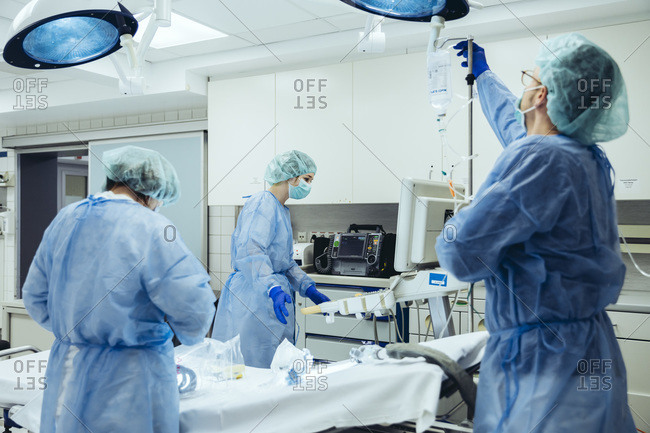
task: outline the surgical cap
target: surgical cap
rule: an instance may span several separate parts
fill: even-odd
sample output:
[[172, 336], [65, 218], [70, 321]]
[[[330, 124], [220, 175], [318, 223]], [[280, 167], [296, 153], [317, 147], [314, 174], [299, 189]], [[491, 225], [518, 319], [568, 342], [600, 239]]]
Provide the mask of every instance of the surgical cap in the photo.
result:
[[302, 152], [296, 150], [292, 150], [276, 155], [273, 159], [267, 166], [265, 174], [265, 180], [271, 184], [274, 184], [309, 173], [316, 173], [317, 169], [316, 165], [312, 158]]
[[540, 81], [548, 88], [548, 116], [560, 132], [585, 144], [610, 141], [621, 136], [627, 131], [629, 118], [627, 92], [623, 77], [617, 64], [609, 54], [580, 34], [573, 33], [557, 37], [548, 41], [542, 46], [535, 62], [540, 68]]
[[135, 192], [143, 194], [163, 202], [163, 207], [176, 202], [180, 196], [180, 183], [176, 171], [169, 161], [156, 151], [134, 146], [126, 146], [103, 152], [102, 161], [107, 178], [113, 181], [123, 183]]

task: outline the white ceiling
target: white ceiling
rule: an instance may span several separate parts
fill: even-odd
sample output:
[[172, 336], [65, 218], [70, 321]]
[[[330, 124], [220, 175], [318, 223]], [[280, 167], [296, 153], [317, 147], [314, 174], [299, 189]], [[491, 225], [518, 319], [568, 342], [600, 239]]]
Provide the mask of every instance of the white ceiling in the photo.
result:
[[[105, 59], [78, 67], [53, 71], [33, 71], [14, 68], [0, 60], [0, 129], [28, 124], [111, 116], [116, 112], [159, 112], [163, 100], [167, 110], [206, 106], [207, 76], [217, 79], [369, 58], [354, 49], [358, 32], [364, 27], [367, 15], [337, 0], [172, 0], [174, 12], [230, 35], [223, 38], [159, 50], [149, 49], [146, 58], [147, 95], [134, 97], [119, 96], [117, 75], [110, 61]], [[447, 23], [445, 36], [464, 36], [471, 33], [479, 40], [489, 40], [528, 36], [532, 32], [564, 31], [650, 19], [650, 0], [483, 0], [484, 9], [473, 11], [465, 18]], [[415, 23], [386, 20], [382, 27], [387, 36], [387, 56], [425, 48], [430, 26], [426, 23]], [[14, 79], [25, 76], [47, 78], [48, 109], [35, 112], [18, 112], [12, 109], [16, 96], [12, 88]], [[12, 19], [29, 0], [0, 0], [0, 35], [6, 34]], [[123, 54], [119, 52], [113, 55], [125, 62]], [[132, 0], [123, 0], [127, 7]]]

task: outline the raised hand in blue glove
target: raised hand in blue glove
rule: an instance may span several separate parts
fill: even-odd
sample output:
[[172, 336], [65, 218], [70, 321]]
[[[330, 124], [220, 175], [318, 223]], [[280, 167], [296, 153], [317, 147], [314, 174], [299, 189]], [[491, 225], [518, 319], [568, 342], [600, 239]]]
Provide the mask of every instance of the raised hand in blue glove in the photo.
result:
[[290, 296], [284, 292], [280, 286], [273, 286], [269, 291], [269, 296], [273, 302], [273, 307], [277, 318], [282, 324], [287, 324], [285, 316], [288, 317], [289, 313], [284, 303], [292, 304], [292, 300]]
[[[473, 72], [474, 76], [478, 78], [482, 73], [490, 69], [487, 63], [484, 49], [475, 43], [473, 43]], [[466, 60], [468, 57], [468, 41], [461, 41], [452, 48], [459, 50], [456, 56], [463, 56]], [[468, 67], [468, 63], [467, 60], [461, 63], [461, 66]]]
[[324, 302], [329, 302], [330, 300], [328, 297], [321, 293], [316, 289], [314, 285], [312, 285], [306, 290], [306, 294], [309, 299], [317, 305]]

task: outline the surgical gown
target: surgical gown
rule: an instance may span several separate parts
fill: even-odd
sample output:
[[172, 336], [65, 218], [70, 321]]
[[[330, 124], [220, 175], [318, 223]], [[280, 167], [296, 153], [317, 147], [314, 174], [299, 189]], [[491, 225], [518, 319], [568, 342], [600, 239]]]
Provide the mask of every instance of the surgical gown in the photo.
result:
[[[293, 259], [293, 237], [289, 209], [281, 204], [271, 192], [264, 191], [254, 195], [247, 201], [240, 214], [231, 243], [231, 254], [234, 271], [230, 276], [223, 289], [219, 300], [212, 337], [225, 342], [239, 334], [241, 341], [241, 347], [246, 365], [262, 368], [269, 368], [276, 349], [285, 338], [294, 344], [295, 304], [295, 291], [304, 297], [306, 290], [315, 282], [301, 270]], [[289, 314], [286, 325], [279, 322], [274, 312], [273, 304], [267, 293], [268, 289], [277, 285], [294, 299], [293, 304], [286, 304]]]
[[438, 237], [436, 249], [441, 266], [463, 281], [485, 280], [487, 290], [485, 320], [490, 337], [481, 366], [474, 431], [478, 433], [574, 432], [633, 433], [635, 428], [627, 403], [626, 371], [612, 325], [605, 311], [606, 306], [616, 302], [624, 280], [625, 270], [620, 251], [615, 204], [607, 159], [597, 147], [584, 145], [563, 135], [544, 136], [536, 135], [527, 136], [523, 127], [514, 120], [514, 96], [492, 72], [487, 71], [478, 78], [478, 88], [483, 111], [505, 149], [471, 204], [448, 222], [447, 235]]
[[209, 328], [214, 312], [214, 295], [208, 283], [209, 277], [199, 262], [171, 228], [171, 221], [131, 200], [90, 196], [61, 210], [45, 232], [31, 266], [23, 288], [23, 299], [28, 312], [41, 326], [53, 332], [56, 338], [49, 357], [41, 419], [41, 433], [111, 433], [122, 431], [145, 433], [179, 433], [179, 403], [171, 327], [184, 345], [201, 342]]

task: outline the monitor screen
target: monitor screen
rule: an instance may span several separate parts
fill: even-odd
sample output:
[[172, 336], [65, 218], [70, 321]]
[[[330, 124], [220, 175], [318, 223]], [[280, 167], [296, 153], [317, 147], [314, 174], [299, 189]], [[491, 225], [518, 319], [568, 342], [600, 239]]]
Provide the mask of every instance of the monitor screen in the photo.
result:
[[339, 250], [339, 256], [349, 256], [363, 257], [366, 235], [349, 235], [345, 234], [341, 236], [341, 242]]

